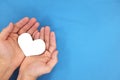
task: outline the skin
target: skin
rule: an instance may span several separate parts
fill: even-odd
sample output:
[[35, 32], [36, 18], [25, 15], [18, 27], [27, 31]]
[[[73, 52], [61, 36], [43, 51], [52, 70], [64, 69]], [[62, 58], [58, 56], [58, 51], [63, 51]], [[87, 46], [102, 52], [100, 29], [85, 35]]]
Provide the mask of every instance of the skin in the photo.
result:
[[39, 39], [39, 38], [45, 41], [46, 46], [46, 50], [43, 54], [36, 56], [26, 57], [22, 63], [20, 67], [19, 74], [17, 80], [36, 80], [37, 78], [38, 77], [44, 74], [51, 72], [51, 71], [56, 64], [58, 60], [57, 55], [58, 55], [58, 51], [56, 49], [56, 43], [55, 34], [54, 32], [50, 32], [50, 29], [47, 25], [46, 27], [42, 27], [40, 31], [41, 32], [35, 31], [33, 34], [33, 38], [35, 39]]
[[27, 32], [31, 34], [32, 35], [37, 29], [39, 25], [39, 23], [35, 21], [37, 20], [34, 18], [30, 19], [27, 17], [25, 17], [25, 18], [19, 21], [15, 24], [11, 23], [4, 29], [2, 31], [0, 34], [0, 80], [8, 80], [16, 68], [21, 64], [25, 57], [23, 53], [18, 44], [17, 40], [19, 35], [25, 32]]

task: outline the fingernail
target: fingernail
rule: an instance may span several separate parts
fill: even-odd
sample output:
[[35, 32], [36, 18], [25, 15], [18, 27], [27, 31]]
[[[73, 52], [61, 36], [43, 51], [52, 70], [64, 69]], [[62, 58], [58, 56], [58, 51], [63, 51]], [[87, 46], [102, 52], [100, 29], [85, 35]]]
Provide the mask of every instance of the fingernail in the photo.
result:
[[41, 32], [44, 28], [45, 27], [41, 27]]
[[51, 35], [54, 36], [56, 34], [53, 32], [51, 32]]
[[25, 17], [22, 19], [28, 20], [29, 18], [30, 17]]
[[10, 22], [9, 25], [10, 26], [14, 23]]
[[36, 18], [32, 18], [31, 20], [37, 21]]

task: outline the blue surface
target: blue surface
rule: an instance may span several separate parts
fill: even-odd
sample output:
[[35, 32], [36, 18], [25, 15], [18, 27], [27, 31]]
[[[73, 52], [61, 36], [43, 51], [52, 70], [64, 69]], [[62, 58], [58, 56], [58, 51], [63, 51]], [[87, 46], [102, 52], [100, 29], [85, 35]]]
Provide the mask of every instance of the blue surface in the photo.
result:
[[[53, 31], [55, 31], [57, 36], [57, 42], [59, 53], [59, 62], [52, 72], [51, 73], [38, 78], [38, 80], [120, 80], [120, 1], [118, 0], [0, 0], [0, 30], [2, 30], [10, 21], [15, 22], [24, 17], [25, 16], [32, 17], [36, 17], [41, 24], [41, 26], [48, 25], [50, 25]], [[12, 78], [14, 80], [16, 76], [15, 74]]]

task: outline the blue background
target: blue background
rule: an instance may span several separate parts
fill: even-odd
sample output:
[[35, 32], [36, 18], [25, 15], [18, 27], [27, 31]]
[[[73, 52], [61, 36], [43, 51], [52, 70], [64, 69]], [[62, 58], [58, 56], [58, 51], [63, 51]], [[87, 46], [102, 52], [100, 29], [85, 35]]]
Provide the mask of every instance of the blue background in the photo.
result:
[[[1, 30], [6, 26], [7, 26], [9, 22], [16, 22], [20, 19], [26, 16], [31, 17], [36, 17], [41, 24], [41, 26], [48, 25], [50, 25], [53, 31], [55, 31], [57, 36], [57, 47], [59, 51], [59, 62], [51, 73], [38, 78], [38, 80], [120, 80], [120, 0], [0, 0], [0, 30]], [[17, 77], [18, 69], [13, 76], [10, 78], [13, 80]]]

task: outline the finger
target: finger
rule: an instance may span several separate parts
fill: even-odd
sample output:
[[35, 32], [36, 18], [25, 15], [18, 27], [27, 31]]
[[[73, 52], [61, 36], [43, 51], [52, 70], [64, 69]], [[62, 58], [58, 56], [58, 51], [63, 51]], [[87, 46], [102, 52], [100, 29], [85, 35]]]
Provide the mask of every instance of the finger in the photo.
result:
[[40, 34], [41, 33], [37, 32], [34, 38], [35, 39], [39, 39]]
[[56, 48], [56, 39], [55, 34], [56, 33], [52, 32], [50, 34], [50, 45], [49, 50], [52, 54], [53, 52]]
[[47, 63], [48, 68], [52, 70], [54, 66], [55, 66], [58, 61], [58, 56], [57, 58], [58, 54], [58, 51], [57, 50], [53, 52], [55, 53], [52, 54], [52, 57]]
[[34, 18], [30, 19], [30, 20], [24, 27], [19, 30], [18, 34], [21, 34], [27, 32], [27, 30], [28, 30], [36, 23], [36, 19]]
[[46, 26], [45, 29], [45, 37], [46, 49], [50, 48], [49, 47], [49, 43], [50, 33], [50, 27]]
[[[50, 60], [52, 55], [51, 56], [50, 52], [46, 50], [43, 55], [42, 53], [40, 56], [41, 60], [46, 63]], [[41, 58], [41, 57], [42, 57], [43, 58]]]
[[39, 30], [35, 30], [32, 35], [33, 39], [34, 38], [36, 34], [38, 31]]
[[40, 24], [37, 22], [26, 32], [32, 35], [37, 28], [38, 28]]
[[44, 27], [42, 27], [40, 31], [40, 39], [44, 40]]
[[13, 23], [11, 23], [8, 25], [9, 26], [4, 29], [3, 30], [0, 35], [1, 38], [5, 40], [6, 38], [7, 40], [7, 38], [11, 33], [12, 32], [14, 27], [13, 28]]
[[14, 28], [13, 33], [17, 33], [24, 25], [28, 23], [29, 19], [30, 18], [26, 17], [16, 23]]

